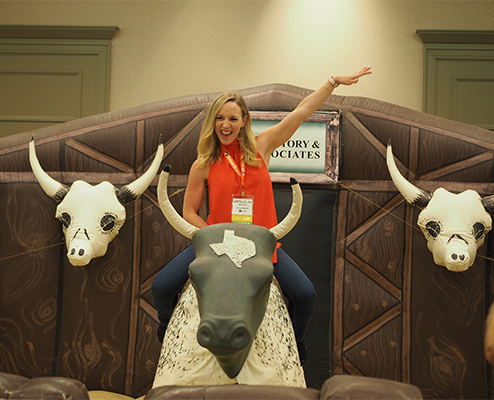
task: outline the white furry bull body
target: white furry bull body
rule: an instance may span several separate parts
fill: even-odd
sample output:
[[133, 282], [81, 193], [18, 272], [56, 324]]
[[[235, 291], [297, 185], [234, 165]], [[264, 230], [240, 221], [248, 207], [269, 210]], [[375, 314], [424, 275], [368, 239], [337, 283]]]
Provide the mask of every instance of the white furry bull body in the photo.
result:
[[183, 291], [168, 327], [165, 335], [153, 387], [157, 387], [165, 385], [210, 385], [233, 384], [279, 385], [301, 387], [306, 387], [304, 373], [300, 363], [292, 324], [278, 285], [272, 283], [265, 315], [256, 335], [248, 357], [240, 373], [234, 378], [229, 378], [219, 365], [213, 354], [198, 344], [197, 339], [197, 331], [200, 321], [196, 295], [192, 285], [188, 284]]

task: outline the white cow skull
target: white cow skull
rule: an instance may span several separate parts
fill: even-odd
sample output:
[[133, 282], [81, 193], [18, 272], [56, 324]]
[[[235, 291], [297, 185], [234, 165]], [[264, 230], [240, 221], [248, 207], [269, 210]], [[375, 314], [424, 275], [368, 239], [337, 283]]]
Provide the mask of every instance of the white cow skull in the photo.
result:
[[427, 240], [429, 249], [433, 254], [435, 263], [455, 272], [463, 272], [473, 265], [477, 250], [484, 242], [485, 237], [492, 227], [493, 195], [482, 199], [478, 193], [472, 190], [467, 190], [458, 194], [454, 194], [442, 188], [438, 188], [431, 195], [413, 185], [403, 177], [396, 166], [390, 144], [388, 144], [387, 153], [387, 165], [394, 184], [404, 197], [410, 204], [423, 209], [418, 218], [418, 224]]
[[106, 181], [94, 186], [80, 180], [74, 182], [70, 188], [58, 182], [49, 176], [41, 167], [36, 155], [34, 141], [34, 137], [29, 144], [29, 157], [32, 170], [45, 193], [59, 202], [56, 211], [56, 218], [61, 221], [65, 237], [69, 262], [75, 266], [86, 266], [93, 258], [105, 255], [108, 245], [118, 233], [126, 218], [125, 205], [135, 200], [145, 191], [156, 175], [160, 166], [164, 152], [164, 147], [161, 141], [152, 164], [144, 174], [133, 182], [118, 189]]

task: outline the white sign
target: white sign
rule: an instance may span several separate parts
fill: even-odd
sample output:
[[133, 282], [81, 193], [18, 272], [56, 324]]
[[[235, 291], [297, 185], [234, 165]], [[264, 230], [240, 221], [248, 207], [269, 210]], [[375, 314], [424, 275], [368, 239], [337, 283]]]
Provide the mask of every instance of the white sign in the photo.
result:
[[[299, 128], [291, 138], [283, 145], [278, 148], [272, 153], [268, 172], [305, 173], [311, 173], [324, 174], [325, 170], [326, 156], [326, 122], [311, 122], [305, 121]], [[279, 122], [280, 121], [260, 120], [252, 120], [252, 129], [255, 135]]]

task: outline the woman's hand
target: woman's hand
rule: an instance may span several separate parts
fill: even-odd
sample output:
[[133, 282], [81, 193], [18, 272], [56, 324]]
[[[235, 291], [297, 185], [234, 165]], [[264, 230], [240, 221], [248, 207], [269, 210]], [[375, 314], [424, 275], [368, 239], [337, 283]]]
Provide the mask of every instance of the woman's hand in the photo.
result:
[[366, 75], [370, 74], [372, 73], [370, 65], [366, 67], [362, 68], [360, 71], [348, 76], [335, 76], [334, 75], [333, 80], [340, 85], [350, 85], [354, 84], [358, 82], [360, 77]]

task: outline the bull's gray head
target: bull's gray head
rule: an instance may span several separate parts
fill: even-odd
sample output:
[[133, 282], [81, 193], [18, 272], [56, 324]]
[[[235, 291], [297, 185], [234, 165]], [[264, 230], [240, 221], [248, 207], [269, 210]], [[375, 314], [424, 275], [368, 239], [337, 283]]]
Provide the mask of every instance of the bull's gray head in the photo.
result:
[[387, 165], [394, 184], [401, 193], [408, 203], [424, 210], [418, 215], [418, 224], [426, 238], [428, 243], [428, 249], [433, 253], [434, 261], [438, 265], [446, 267], [449, 271], [461, 272], [466, 270], [474, 264], [477, 250], [484, 242], [485, 237], [492, 227], [493, 196], [481, 198], [478, 193], [472, 190], [468, 190], [458, 194], [454, 194], [442, 188], [435, 190], [431, 195], [413, 185], [403, 177], [396, 166], [392, 152], [391, 144], [388, 143], [387, 154]]
[[276, 246], [276, 241], [288, 233], [295, 225], [300, 215], [302, 203], [302, 196], [300, 187], [296, 181], [292, 179], [293, 203], [289, 213], [282, 222], [269, 230], [261, 226], [238, 224], [218, 224], [199, 229], [185, 221], [172, 206], [167, 196], [167, 182], [169, 171], [168, 165], [161, 174], [158, 189], [158, 200], [165, 217], [176, 230], [193, 241], [196, 258], [189, 266], [190, 279], [196, 291], [201, 319], [197, 334], [199, 344], [211, 351], [226, 374], [233, 379], [240, 372], [248, 355], [256, 333], [264, 316], [273, 274], [272, 256]]
[[157, 173], [160, 166], [164, 151], [161, 141], [152, 164], [144, 174], [133, 182], [118, 189], [110, 183], [105, 181], [97, 185], [93, 186], [83, 181], [75, 181], [71, 187], [67, 187], [49, 176], [41, 167], [36, 155], [34, 137], [29, 144], [29, 157], [32, 170], [45, 193], [59, 203], [56, 210], [56, 218], [60, 220], [62, 224], [68, 251], [67, 255], [70, 263], [75, 266], [86, 266], [93, 258], [102, 256], [106, 253], [108, 245], [118, 233], [125, 221], [126, 215], [124, 205], [136, 200], [147, 188]]

